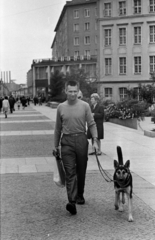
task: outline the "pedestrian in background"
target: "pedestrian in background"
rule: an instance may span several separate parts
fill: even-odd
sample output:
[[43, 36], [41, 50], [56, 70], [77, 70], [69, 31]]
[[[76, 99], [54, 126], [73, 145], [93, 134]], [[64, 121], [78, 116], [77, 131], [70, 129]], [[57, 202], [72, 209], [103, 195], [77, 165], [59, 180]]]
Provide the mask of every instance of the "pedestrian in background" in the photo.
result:
[[[102, 154], [101, 149], [101, 139], [105, 138], [104, 137], [104, 124], [103, 126], [104, 118], [104, 107], [99, 103], [100, 99], [99, 95], [97, 93], [93, 93], [91, 96], [91, 100], [90, 98], [91, 103], [91, 107], [92, 115], [94, 118], [97, 128], [98, 135], [98, 139], [99, 151], [98, 150], [97, 155], [101, 155]], [[87, 135], [88, 139], [92, 139], [92, 136], [89, 128], [88, 127]], [[96, 153], [93, 151], [88, 155], [92, 155]]]
[[9, 98], [10, 109], [10, 113], [13, 113], [14, 109], [15, 100], [13, 96], [11, 94]]
[[38, 102], [38, 100], [37, 96], [34, 96], [33, 102], [34, 100], [34, 102], [35, 107]]
[[55, 125], [54, 140], [56, 151], [60, 152], [59, 151], [59, 147], [61, 143], [61, 153], [62, 159], [66, 174], [66, 185], [68, 200], [69, 201], [66, 206], [66, 210], [70, 212], [73, 215], [77, 213], [76, 204], [85, 204], [84, 194], [85, 178], [87, 165], [88, 155], [88, 142], [86, 132], [86, 122], [89, 127], [93, 141], [93, 145], [94, 149], [98, 150], [97, 139], [97, 130], [95, 122], [93, 118], [89, 104], [79, 99], [78, 98], [79, 86], [79, 82], [73, 81], [68, 81], [65, 85], [65, 92], [67, 96], [67, 100], [59, 105], [57, 109], [56, 123]]
[[2, 105], [3, 111], [5, 115], [5, 118], [7, 118], [7, 114], [10, 107], [9, 103], [8, 98], [6, 95], [2, 103]]
[[20, 103], [21, 105], [20, 99], [18, 99], [17, 104], [18, 110], [20, 110]]
[[2, 103], [3, 99], [4, 98], [0, 97], [0, 113], [2, 108]]

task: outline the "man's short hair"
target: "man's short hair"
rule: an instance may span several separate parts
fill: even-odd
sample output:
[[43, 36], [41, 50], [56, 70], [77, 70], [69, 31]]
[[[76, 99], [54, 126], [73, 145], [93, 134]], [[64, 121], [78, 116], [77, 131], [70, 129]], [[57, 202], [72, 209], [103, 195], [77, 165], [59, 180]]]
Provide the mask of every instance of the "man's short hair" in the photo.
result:
[[68, 80], [65, 84], [65, 90], [69, 85], [72, 86], [77, 86], [79, 89], [79, 82], [78, 82], [74, 80]]

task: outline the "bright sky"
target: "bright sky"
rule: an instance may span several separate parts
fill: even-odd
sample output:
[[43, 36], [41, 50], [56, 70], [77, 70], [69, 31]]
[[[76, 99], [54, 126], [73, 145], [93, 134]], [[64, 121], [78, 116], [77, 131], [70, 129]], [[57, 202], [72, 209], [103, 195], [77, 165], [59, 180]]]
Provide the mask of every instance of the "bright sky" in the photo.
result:
[[51, 58], [51, 47], [55, 34], [54, 30], [62, 10], [67, 0], [0, 0], [0, 34], [1, 38], [0, 51], [0, 72], [11, 71], [11, 79], [16, 80], [16, 84], [22, 83], [26, 83], [26, 79], [27, 73], [31, 66], [33, 59]]

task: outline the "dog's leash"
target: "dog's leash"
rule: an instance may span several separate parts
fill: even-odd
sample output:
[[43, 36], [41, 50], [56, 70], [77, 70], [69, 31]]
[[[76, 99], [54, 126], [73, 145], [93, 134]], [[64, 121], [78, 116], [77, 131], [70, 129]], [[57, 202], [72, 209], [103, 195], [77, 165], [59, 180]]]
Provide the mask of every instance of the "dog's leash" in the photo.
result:
[[104, 168], [102, 167], [100, 162], [97, 156], [96, 150], [95, 149], [95, 154], [98, 166], [100, 172], [102, 176], [105, 180], [107, 182], [113, 182], [115, 181], [111, 179], [108, 175], [106, 171], [107, 170], [102, 169]]

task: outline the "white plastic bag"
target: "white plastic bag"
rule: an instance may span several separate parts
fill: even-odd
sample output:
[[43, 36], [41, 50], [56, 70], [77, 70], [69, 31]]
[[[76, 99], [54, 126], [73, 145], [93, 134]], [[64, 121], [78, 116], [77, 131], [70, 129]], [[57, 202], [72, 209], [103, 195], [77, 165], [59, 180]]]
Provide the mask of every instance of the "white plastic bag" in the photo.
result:
[[63, 188], [64, 186], [65, 188], [65, 172], [62, 160], [61, 158], [55, 156], [54, 163], [54, 170], [53, 179], [56, 185]]

